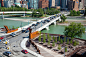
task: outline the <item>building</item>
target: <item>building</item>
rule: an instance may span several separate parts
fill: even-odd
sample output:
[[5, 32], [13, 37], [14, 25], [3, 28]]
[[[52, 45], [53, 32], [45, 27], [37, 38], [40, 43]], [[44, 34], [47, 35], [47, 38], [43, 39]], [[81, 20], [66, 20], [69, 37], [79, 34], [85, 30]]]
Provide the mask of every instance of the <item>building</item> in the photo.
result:
[[0, 8], [1, 6], [1, 0], [0, 1]]
[[61, 9], [63, 10], [67, 10], [67, 0], [61, 0]]
[[86, 7], [86, 0], [84, 0], [84, 7]]
[[39, 8], [45, 8], [49, 7], [49, 1], [47, 0], [39, 0]]
[[20, 1], [21, 7], [23, 8], [27, 8], [28, 10], [28, 1]]
[[79, 0], [79, 10], [84, 10], [84, 0]]
[[4, 5], [4, 0], [1, 0], [1, 7], [5, 6]]
[[38, 0], [25, 0], [29, 2], [26, 4], [28, 4], [28, 8], [33, 9], [38, 9]]
[[55, 6], [61, 6], [61, 0], [55, 0]]
[[55, 0], [49, 0], [49, 9], [51, 7], [55, 7]]
[[72, 10], [79, 11], [79, 0], [68, 0], [68, 10]]

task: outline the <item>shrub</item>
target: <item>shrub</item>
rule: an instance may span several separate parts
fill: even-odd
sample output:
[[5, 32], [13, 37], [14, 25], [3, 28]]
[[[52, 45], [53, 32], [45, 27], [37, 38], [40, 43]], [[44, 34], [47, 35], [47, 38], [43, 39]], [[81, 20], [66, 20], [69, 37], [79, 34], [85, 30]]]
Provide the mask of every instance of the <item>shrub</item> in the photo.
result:
[[59, 43], [58, 48], [60, 51], [61, 49], [61, 47]]

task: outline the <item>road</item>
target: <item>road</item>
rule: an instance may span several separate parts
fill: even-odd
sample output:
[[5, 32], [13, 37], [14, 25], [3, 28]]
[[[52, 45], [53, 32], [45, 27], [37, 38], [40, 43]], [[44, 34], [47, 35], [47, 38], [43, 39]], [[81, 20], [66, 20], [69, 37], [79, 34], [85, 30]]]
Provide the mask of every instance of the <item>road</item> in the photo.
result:
[[[19, 44], [20, 42], [21, 44], [21, 40], [22, 41], [24, 37], [28, 37], [29, 35], [29, 33], [24, 33], [20, 32], [18, 36], [12, 37], [11, 36], [7, 37], [6, 36], [6, 40], [9, 40], [9, 44], [6, 46], [10, 46], [11, 48], [9, 49], [13, 50], [11, 51], [14, 55], [11, 56], [14, 57], [16, 56], [17, 57], [25, 56], [30, 57], [36, 57], [28, 53], [29, 54], [25, 55], [20, 52], [22, 49]], [[32, 31], [33, 33], [35, 31], [42, 26], [47, 24], [48, 22], [49, 21], [45, 21], [45, 23], [42, 22], [37, 25], [38, 26], [33, 26]], [[1, 50], [0, 54], [1, 56], [3, 52], [6, 51], [5, 48], [1, 48], [3, 49], [0, 49]], [[15, 50], [18, 52], [19, 51], [20, 56], [15, 54], [16, 52], [13, 51]], [[0, 47], [1, 46], [5, 47], [5, 43], [4, 45], [1, 41]], [[15, 47], [12, 47], [17, 45], [19, 47], [13, 48]], [[54, 19], [52, 18], [50, 21], [52, 21]], [[55, 18], [56, 18], [56, 17], [55, 16]], [[32, 27], [32, 26], [31, 25], [31, 27]], [[17, 44], [17, 42], [18, 42], [18, 43]], [[30, 56], [27, 56], [28, 55]]]

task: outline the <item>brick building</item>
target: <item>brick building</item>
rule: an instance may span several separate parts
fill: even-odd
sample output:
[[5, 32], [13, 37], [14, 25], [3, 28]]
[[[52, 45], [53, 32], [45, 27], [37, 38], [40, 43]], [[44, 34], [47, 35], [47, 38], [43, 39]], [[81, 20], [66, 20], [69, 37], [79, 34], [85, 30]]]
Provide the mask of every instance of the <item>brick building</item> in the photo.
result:
[[39, 0], [39, 8], [44, 8], [49, 7], [49, 1], [47, 0]]

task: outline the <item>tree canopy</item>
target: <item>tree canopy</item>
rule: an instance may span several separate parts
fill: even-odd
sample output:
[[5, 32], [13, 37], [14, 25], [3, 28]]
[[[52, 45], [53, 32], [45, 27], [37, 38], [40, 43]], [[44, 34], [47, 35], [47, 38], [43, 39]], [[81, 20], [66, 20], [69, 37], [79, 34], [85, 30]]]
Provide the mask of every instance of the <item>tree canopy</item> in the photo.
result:
[[72, 38], [73, 39], [76, 37], [80, 37], [81, 38], [83, 33], [85, 33], [85, 29], [82, 24], [81, 26], [81, 23], [76, 23], [72, 22], [71, 24], [70, 22], [70, 25], [66, 27], [65, 26], [64, 35]]
[[61, 19], [62, 22], [66, 22], [64, 21], [68, 18], [65, 16], [64, 15], [64, 14], [62, 14]]

